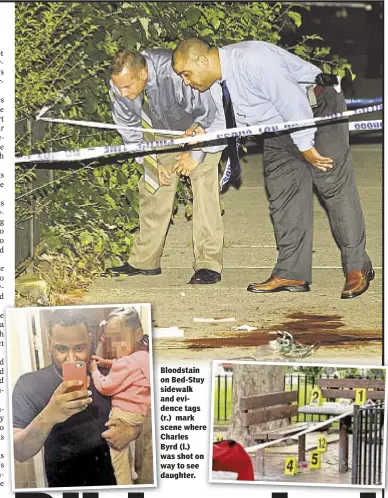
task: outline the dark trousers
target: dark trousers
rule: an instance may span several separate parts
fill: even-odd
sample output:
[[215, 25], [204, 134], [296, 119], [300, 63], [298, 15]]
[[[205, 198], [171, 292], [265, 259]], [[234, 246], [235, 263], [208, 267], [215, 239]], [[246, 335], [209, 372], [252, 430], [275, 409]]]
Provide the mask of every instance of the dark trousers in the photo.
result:
[[[349, 144], [348, 122], [336, 121], [327, 124], [319, 125], [315, 135], [315, 147], [321, 155], [333, 159], [334, 167], [324, 173], [306, 161], [292, 141], [289, 133], [282, 133], [264, 140], [264, 168], [265, 182], [269, 198], [271, 219], [273, 223], [278, 251], [278, 259], [272, 274], [282, 278], [312, 282], [313, 200], [313, 185], [327, 210], [333, 235], [341, 251], [343, 269], [345, 273], [354, 270], [366, 270], [371, 268], [371, 262], [365, 250], [365, 224], [359, 197], [356, 187]], [[328, 87], [317, 97], [318, 107], [314, 109], [314, 117], [322, 116], [346, 110], [346, 104], [342, 93], [338, 94], [333, 87]]]
[[[94, 486], [112, 486], [116, 485], [116, 481], [111, 461], [108, 444], [103, 446], [75, 456], [71, 459], [63, 461], [59, 461], [50, 464], [46, 462], [46, 474], [49, 487], [71, 487]], [[60, 452], [60, 447], [57, 451]]]

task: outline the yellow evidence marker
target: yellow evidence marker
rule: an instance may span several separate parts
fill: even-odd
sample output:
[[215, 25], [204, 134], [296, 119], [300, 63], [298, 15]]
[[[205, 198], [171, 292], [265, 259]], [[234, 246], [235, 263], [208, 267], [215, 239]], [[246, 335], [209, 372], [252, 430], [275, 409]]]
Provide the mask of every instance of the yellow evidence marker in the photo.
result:
[[314, 387], [311, 392], [310, 397], [310, 402], [309, 404], [313, 406], [321, 406], [323, 403], [323, 398], [321, 390], [319, 387]]
[[364, 388], [356, 388], [354, 389], [355, 393], [355, 400], [354, 404], [359, 406], [363, 406], [366, 403], [367, 399], [367, 390]]
[[313, 451], [310, 455], [310, 460], [309, 465], [310, 469], [320, 469], [321, 467], [321, 455], [319, 451]]
[[287, 457], [285, 461], [284, 474], [287, 475], [296, 475], [298, 469], [297, 458], [295, 457]]
[[327, 437], [322, 435], [319, 435], [318, 438], [317, 451], [321, 453], [326, 452], [328, 448]]

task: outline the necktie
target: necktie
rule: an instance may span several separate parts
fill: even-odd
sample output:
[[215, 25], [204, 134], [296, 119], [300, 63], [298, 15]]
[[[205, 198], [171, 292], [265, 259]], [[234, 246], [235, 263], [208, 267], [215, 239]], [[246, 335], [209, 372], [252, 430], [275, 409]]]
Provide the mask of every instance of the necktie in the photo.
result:
[[[238, 146], [236, 138], [227, 138], [228, 148], [229, 161], [230, 173], [230, 178], [237, 181], [240, 177], [242, 172], [240, 163], [238, 155]], [[234, 112], [231, 97], [225, 81], [222, 81], [221, 85], [222, 89], [222, 97], [225, 116], [226, 126], [228, 128], [235, 128], [236, 124]]]
[[[144, 177], [146, 189], [153, 194], [158, 190], [159, 186], [159, 179], [157, 161], [157, 154], [149, 154], [144, 156]], [[144, 90], [144, 97], [143, 106], [141, 114], [142, 116], [142, 124], [143, 128], [152, 128], [151, 113], [150, 111], [148, 97]], [[149, 133], [146, 135], [152, 135], [151, 140], [154, 141], [156, 135]]]

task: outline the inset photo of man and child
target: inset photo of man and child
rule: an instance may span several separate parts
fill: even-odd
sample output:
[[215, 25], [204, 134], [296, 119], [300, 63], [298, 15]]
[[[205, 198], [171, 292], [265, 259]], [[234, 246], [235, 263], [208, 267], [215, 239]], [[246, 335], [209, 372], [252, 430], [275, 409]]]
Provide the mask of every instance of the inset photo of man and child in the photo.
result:
[[13, 490], [121, 486], [156, 486], [155, 461], [153, 454], [154, 436], [151, 318], [150, 304], [128, 305], [7, 309], [8, 378], [12, 412], [13, 452]]

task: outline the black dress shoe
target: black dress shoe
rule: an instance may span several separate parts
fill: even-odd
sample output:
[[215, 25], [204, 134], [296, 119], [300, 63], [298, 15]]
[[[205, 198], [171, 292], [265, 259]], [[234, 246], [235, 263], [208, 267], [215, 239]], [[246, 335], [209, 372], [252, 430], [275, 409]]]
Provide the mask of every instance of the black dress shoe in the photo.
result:
[[213, 284], [219, 282], [221, 279], [221, 274], [215, 271], [207, 269], [201, 269], [197, 271], [196, 271], [189, 282], [189, 284]]
[[105, 272], [106, 275], [118, 276], [121, 275], [132, 276], [141, 274], [146, 275], [157, 275], [161, 274], [161, 268], [158, 268], [150, 270], [141, 269], [135, 268], [130, 265], [126, 261], [122, 266], [116, 267], [107, 268]]

